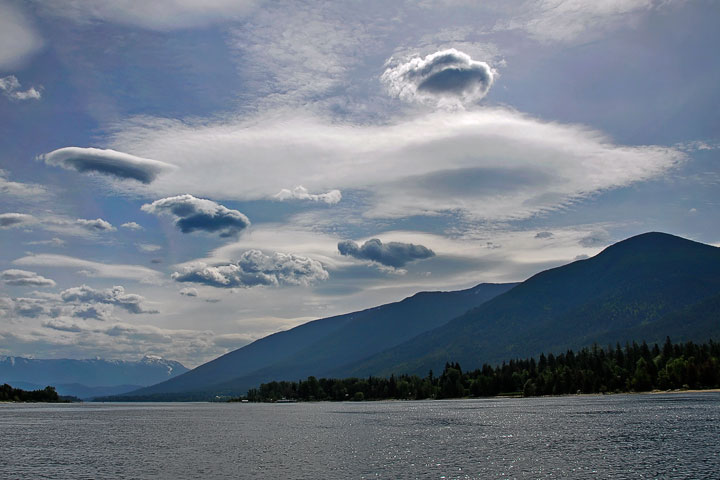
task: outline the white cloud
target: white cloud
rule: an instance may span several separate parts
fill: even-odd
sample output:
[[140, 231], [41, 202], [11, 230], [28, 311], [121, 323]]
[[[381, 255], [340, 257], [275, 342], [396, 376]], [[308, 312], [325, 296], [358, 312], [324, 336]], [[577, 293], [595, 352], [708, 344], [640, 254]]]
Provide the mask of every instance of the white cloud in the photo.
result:
[[8, 173], [4, 170], [0, 169], [0, 194], [9, 195], [29, 200], [33, 197], [43, 197], [47, 195], [47, 190], [41, 185], [30, 183], [23, 183], [10, 181], [7, 179]]
[[93, 173], [107, 175], [121, 179], [131, 179], [146, 184], [153, 182], [161, 173], [172, 170], [173, 166], [167, 163], [140, 157], [109, 149], [86, 148], [76, 147], [65, 147], [45, 154], [39, 155], [37, 159], [49, 165], [61, 167], [68, 170], [73, 170], [83, 173]]
[[1, 78], [0, 79], [0, 90], [8, 99], [20, 101], [33, 99], [38, 101], [41, 97], [41, 91], [42, 87], [38, 87], [38, 89], [32, 87], [26, 90], [21, 90], [21, 84], [15, 76], [11, 75]]
[[4, 283], [9, 285], [41, 287], [54, 287], [57, 283], [51, 279], [46, 278], [34, 272], [16, 269], [9, 269], [0, 273], [0, 277]]
[[219, 232], [221, 237], [229, 237], [239, 233], [250, 225], [249, 219], [239, 211], [231, 209], [210, 200], [197, 198], [188, 194], [164, 198], [142, 206], [142, 211], [159, 215], [166, 214], [174, 217], [176, 226], [184, 233], [189, 233], [197, 231]]
[[127, 222], [122, 224], [121, 223], [121, 227], [129, 230], [136, 231], [142, 230], [144, 229], [142, 226], [135, 222]]
[[92, 288], [86, 285], [70, 288], [61, 292], [60, 296], [64, 302], [73, 303], [100, 303], [112, 305], [120, 307], [133, 314], [150, 313], [158, 313], [157, 310], [148, 309], [144, 307], [145, 298], [139, 295], [126, 293], [123, 286], [114, 286], [111, 288], [100, 290]]
[[101, 21], [152, 30], [167, 31], [180, 29], [205, 27], [212, 24], [241, 20], [256, 7], [260, 0], [205, 0], [201, 2], [194, 0], [155, 0], [148, 3], [134, 0], [116, 0], [109, 2], [102, 0], [56, 0], [41, 4], [49, 12], [79, 22]]
[[0, 228], [8, 228], [24, 226], [30, 225], [35, 223], [36, 219], [32, 215], [17, 213], [5, 213], [0, 215]]
[[258, 250], [248, 250], [242, 254], [236, 262], [225, 265], [210, 266], [201, 262], [194, 263], [184, 267], [178, 272], [173, 273], [172, 278], [179, 282], [193, 282], [221, 288], [292, 285], [307, 285], [328, 279], [329, 275], [320, 262], [304, 256], [274, 252], [269, 256]]
[[58, 237], [54, 237], [48, 240], [40, 240], [27, 242], [28, 245], [44, 245], [57, 247], [61, 247], [65, 246], [66, 242]]
[[10, 4], [4, 2], [0, 4], [0, 69], [11, 69], [19, 67], [28, 57], [35, 53], [42, 47], [43, 43], [42, 39], [20, 11], [12, 7]]
[[107, 264], [63, 255], [47, 254], [40, 254], [22, 257], [12, 262], [14, 264], [24, 266], [39, 266], [65, 268], [70, 268], [80, 271], [90, 277], [112, 278], [134, 280], [150, 283], [158, 283], [162, 278], [161, 272], [137, 265], [113, 264]]
[[298, 113], [285, 111], [259, 119], [194, 125], [160, 119], [138, 119], [119, 131], [115, 139], [116, 145], [160, 159], [171, 159], [181, 168], [157, 180], [151, 188], [158, 193], [186, 191], [192, 194], [242, 200], [268, 198], [289, 183], [300, 183], [312, 191], [323, 190], [332, 185], [342, 190], [361, 189], [370, 193], [366, 215], [378, 217], [400, 217], [419, 214], [432, 214], [452, 210], [477, 219], [502, 219], [525, 218], [544, 211], [560, 207], [602, 191], [661, 176], [685, 159], [685, 155], [676, 149], [657, 146], [624, 146], [615, 144], [600, 132], [582, 126], [545, 122], [508, 109], [486, 108], [473, 111], [431, 113], [385, 125], [355, 125], [335, 123]]
[[100, 218], [92, 220], [86, 219], [77, 219], [75, 223], [93, 232], [101, 232], [114, 231], [117, 229], [108, 222]]
[[148, 253], [150, 253], [158, 251], [162, 249], [162, 246], [153, 244], [137, 244], [138, 249], [143, 252]]
[[457, 103], [470, 103], [479, 101], [485, 96], [493, 84], [497, 73], [485, 62], [474, 60], [467, 54], [453, 48], [436, 52], [423, 58], [414, 57], [405, 62], [388, 67], [381, 77], [391, 95], [410, 101], [428, 101], [442, 103], [446, 102]]
[[323, 202], [329, 204], [335, 204], [340, 202], [342, 198], [341, 192], [338, 190], [332, 190], [326, 193], [318, 194], [310, 194], [307, 189], [301, 186], [297, 186], [293, 190], [283, 189], [273, 197], [279, 201], [292, 200], [308, 200], [316, 202]]
[[525, 31], [532, 37], [542, 42], [569, 42], [579, 39], [586, 41], [598, 33], [611, 29], [620, 25], [627, 25], [634, 20], [634, 14], [642, 13], [654, 8], [661, 8], [674, 0], [664, 0], [659, 2], [655, 0], [599, 0], [595, 1], [575, 0], [531, 0], [523, 4], [522, 13], [508, 20], [501, 20], [495, 27], [496, 31], [520, 29]]

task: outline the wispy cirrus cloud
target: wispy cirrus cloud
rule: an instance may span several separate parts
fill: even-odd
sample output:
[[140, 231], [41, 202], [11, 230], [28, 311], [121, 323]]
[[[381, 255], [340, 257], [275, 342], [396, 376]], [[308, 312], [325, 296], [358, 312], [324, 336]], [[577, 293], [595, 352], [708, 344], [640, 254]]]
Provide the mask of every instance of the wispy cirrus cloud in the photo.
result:
[[152, 183], [161, 173], [174, 169], [172, 165], [164, 162], [140, 157], [109, 149], [70, 147], [65, 147], [37, 156], [38, 160], [42, 161], [49, 165], [61, 167], [68, 170], [73, 170], [83, 173], [93, 173], [107, 175], [121, 179], [129, 179], [138, 181], [144, 184]]
[[231, 209], [210, 200], [198, 198], [188, 194], [165, 198], [141, 206], [142, 210], [146, 212], [160, 215], [164, 214], [173, 216], [177, 227], [184, 233], [191, 233], [197, 231], [203, 231], [212, 233], [219, 232], [221, 237], [229, 237], [239, 233], [250, 225], [249, 219], [239, 211]]
[[107, 264], [64, 255], [48, 254], [39, 254], [21, 257], [11, 262], [16, 265], [25, 266], [41, 266], [74, 269], [90, 277], [112, 278], [134, 280], [150, 283], [158, 283], [162, 278], [162, 273], [158, 271], [139, 265], [115, 264]]
[[36, 30], [21, 11], [10, 4], [4, 2], [0, 4], [0, 66], [3, 70], [16, 68], [26, 61], [26, 59], [41, 49], [43, 45], [42, 37], [38, 34]]

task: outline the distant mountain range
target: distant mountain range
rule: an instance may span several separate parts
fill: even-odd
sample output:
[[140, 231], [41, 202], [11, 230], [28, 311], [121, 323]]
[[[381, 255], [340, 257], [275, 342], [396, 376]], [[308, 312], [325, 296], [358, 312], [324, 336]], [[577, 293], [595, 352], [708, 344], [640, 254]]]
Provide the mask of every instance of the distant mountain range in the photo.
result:
[[0, 357], [0, 383], [7, 383], [16, 388], [27, 390], [42, 389], [49, 385], [54, 386], [59, 394], [74, 396], [85, 399], [101, 396], [121, 394], [145, 386], [155, 384], [182, 374], [189, 370], [180, 363], [155, 356], [147, 356], [139, 361], [105, 360], [99, 359], [76, 360], [72, 359], [34, 359], [19, 357]]
[[635, 340], [662, 343], [667, 335], [675, 341], [720, 339], [720, 249], [663, 233], [646, 233], [612, 245], [594, 257], [542, 272], [519, 284], [484, 284], [459, 292], [424, 292], [399, 302], [359, 312], [319, 320], [264, 338], [168, 381], [129, 393], [136, 399], [198, 399], [217, 394], [239, 394], [260, 383], [272, 380], [296, 380], [310, 375], [333, 377], [380, 375], [407, 373], [426, 375], [430, 369], [440, 372], [446, 362], [459, 362], [464, 369], [480, 367], [484, 363], [499, 363], [506, 360], [598, 344], [603, 345]]
[[179, 395], [186, 399], [203, 398], [202, 392], [236, 394], [265, 381], [281, 378], [297, 379], [312, 375], [322, 375], [340, 366], [349, 365], [406, 341], [423, 332], [439, 327], [453, 318], [512, 288], [518, 284], [481, 284], [468, 290], [445, 292], [422, 292], [401, 301], [357, 312], [312, 321], [289, 330], [268, 336], [198, 367], [190, 372], [162, 383], [130, 393], [134, 396], [154, 396], [158, 399], [173, 399], [172, 394], [200, 393], [200, 395]]

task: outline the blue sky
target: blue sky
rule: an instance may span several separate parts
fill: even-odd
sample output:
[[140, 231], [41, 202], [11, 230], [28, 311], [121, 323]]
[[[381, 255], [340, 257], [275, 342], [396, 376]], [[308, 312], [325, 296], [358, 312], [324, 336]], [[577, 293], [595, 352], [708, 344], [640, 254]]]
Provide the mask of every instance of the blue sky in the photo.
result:
[[0, 332], [0, 354], [54, 358], [137, 358], [153, 353], [194, 366], [265, 335], [314, 319], [393, 301], [422, 290], [467, 288], [481, 282], [522, 281], [538, 271], [593, 255], [617, 240], [648, 231], [663, 231], [719, 246], [720, 61], [718, 57], [720, 9], [713, 1], [571, 0], [394, 2], [132, 1], [59, 0], [52, 2], [0, 1]]

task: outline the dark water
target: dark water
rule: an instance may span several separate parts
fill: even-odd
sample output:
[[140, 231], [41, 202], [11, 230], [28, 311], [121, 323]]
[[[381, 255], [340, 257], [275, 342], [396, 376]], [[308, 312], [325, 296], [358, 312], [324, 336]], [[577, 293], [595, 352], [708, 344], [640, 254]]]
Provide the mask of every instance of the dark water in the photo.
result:
[[330, 479], [357, 478], [705, 478], [720, 479], [720, 393], [645, 395], [409, 402], [286, 404], [129, 404], [35, 405], [0, 404], [0, 478], [128, 479], [133, 478], [319, 478]]

